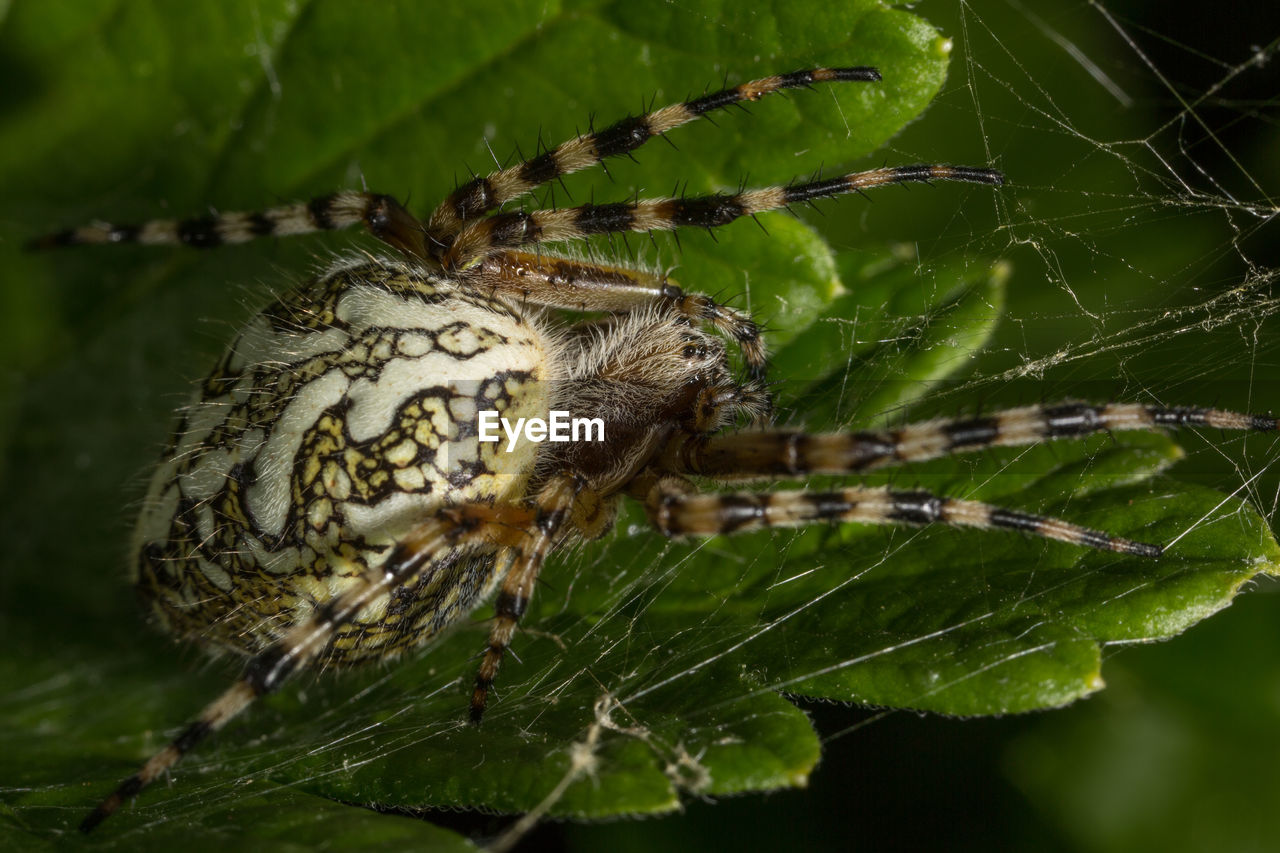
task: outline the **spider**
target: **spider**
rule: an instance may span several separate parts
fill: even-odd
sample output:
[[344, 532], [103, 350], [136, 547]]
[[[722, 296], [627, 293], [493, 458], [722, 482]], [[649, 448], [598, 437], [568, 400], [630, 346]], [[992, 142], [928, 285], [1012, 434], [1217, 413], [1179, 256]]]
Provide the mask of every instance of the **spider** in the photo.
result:
[[[1162, 549], [1056, 519], [930, 493], [855, 486], [828, 491], [700, 493], [695, 478], [721, 482], [849, 474], [994, 446], [1024, 445], [1105, 431], [1190, 426], [1275, 431], [1276, 419], [1208, 409], [1069, 402], [1011, 409], [981, 417], [913, 423], [895, 430], [816, 434], [770, 428], [766, 346], [752, 317], [653, 273], [545, 253], [540, 245], [614, 233], [718, 227], [761, 212], [889, 184], [946, 180], [1001, 186], [1004, 177], [992, 169], [938, 165], [887, 167], [766, 189], [540, 210], [496, 212], [506, 203], [566, 174], [593, 166], [719, 109], [812, 84], [879, 81], [876, 68], [817, 68], [767, 77], [619, 121], [458, 187], [422, 222], [387, 194], [346, 191], [264, 211], [130, 226], [95, 224], [39, 238], [32, 248], [125, 242], [205, 248], [361, 224], [390, 251], [340, 259], [254, 316], [185, 408], [153, 479], [136, 531], [134, 569], [138, 594], [155, 619], [173, 633], [248, 658], [240, 678], [83, 819], [87, 833], [226, 723], [302, 669], [380, 661], [419, 645], [455, 623], [496, 592], [494, 621], [470, 697], [470, 719], [481, 721], [490, 687], [550, 552], [609, 532], [624, 496], [641, 501], [656, 531], [673, 538], [829, 522], [998, 528], [1153, 559]], [[601, 421], [604, 441], [489, 443], [479, 429], [483, 411], [529, 420], [563, 410]], [[740, 351], [746, 375], [735, 375], [726, 338]]]

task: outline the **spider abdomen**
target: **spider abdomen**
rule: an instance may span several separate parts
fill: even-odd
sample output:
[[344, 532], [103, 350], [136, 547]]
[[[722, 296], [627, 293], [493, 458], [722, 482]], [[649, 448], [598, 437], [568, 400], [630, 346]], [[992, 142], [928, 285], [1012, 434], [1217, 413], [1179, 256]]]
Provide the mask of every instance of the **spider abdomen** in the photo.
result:
[[[341, 264], [278, 300], [250, 321], [189, 405], [154, 477], [137, 530], [135, 567], [138, 594], [169, 631], [249, 655], [262, 649], [386, 558], [392, 546], [442, 505], [489, 499], [520, 500], [534, 467], [534, 445], [478, 442], [477, 410], [496, 409], [506, 417], [546, 417], [549, 345], [539, 325], [497, 299], [461, 289], [452, 280], [405, 263], [366, 260]], [[483, 552], [450, 555], [404, 587], [370, 605], [337, 636], [317, 663], [342, 664], [386, 656], [418, 644], [466, 613], [493, 588], [493, 555]]]

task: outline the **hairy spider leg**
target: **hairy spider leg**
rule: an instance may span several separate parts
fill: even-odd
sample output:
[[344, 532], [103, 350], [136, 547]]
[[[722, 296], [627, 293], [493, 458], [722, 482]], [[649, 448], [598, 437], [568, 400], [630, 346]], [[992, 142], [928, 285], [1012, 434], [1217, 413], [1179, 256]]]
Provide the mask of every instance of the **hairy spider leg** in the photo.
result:
[[37, 238], [25, 244], [28, 250], [41, 250], [88, 244], [182, 245], [197, 248], [210, 248], [247, 242], [262, 237], [277, 237], [340, 229], [362, 223], [371, 235], [404, 252], [429, 262], [422, 224], [391, 196], [357, 191], [343, 191], [314, 198], [307, 202], [286, 205], [255, 212], [231, 212], [182, 220], [153, 220], [137, 225], [99, 223], [65, 230]]
[[[593, 166], [610, 157], [630, 153], [652, 138], [702, 117], [707, 113], [787, 89], [809, 87], [816, 83], [881, 80], [879, 70], [865, 67], [802, 70], [763, 78], [637, 116], [626, 118], [598, 132], [580, 135], [518, 165], [472, 180], [455, 190], [433, 212], [427, 230], [438, 247], [467, 221], [564, 175]], [[292, 235], [339, 229], [363, 222], [374, 236], [418, 258], [430, 259], [422, 224], [390, 196], [358, 191], [345, 191], [256, 212], [234, 212], [180, 220], [154, 220], [138, 225], [99, 223], [60, 231], [28, 241], [27, 249], [38, 250], [85, 244], [134, 243], [146, 245], [184, 245], [203, 249], [246, 242], [260, 237]]]
[[251, 659], [234, 685], [206, 707], [170, 744], [149, 759], [138, 772], [127, 778], [82, 821], [80, 831], [88, 833], [117, 810], [119, 806], [178, 763], [184, 755], [251, 705], [255, 700], [278, 689], [287, 678], [322, 652], [342, 626], [354, 620], [363, 608], [419, 575], [444, 553], [481, 544], [521, 550], [538, 517], [534, 510], [513, 505], [463, 504], [438, 510], [434, 518], [420, 525], [396, 545], [384, 565], [369, 569], [352, 587], [318, 607], [307, 620], [292, 627], [281, 639]]
[[522, 303], [575, 311], [625, 313], [653, 304], [668, 306], [681, 316], [708, 324], [739, 344], [749, 373], [753, 379], [762, 379], [767, 369], [767, 352], [760, 328], [749, 315], [700, 293], [687, 293], [669, 277], [621, 267], [569, 259], [546, 254], [508, 250], [491, 253], [459, 276], [463, 280]]
[[676, 434], [663, 450], [659, 464], [667, 470], [724, 479], [738, 479], [825, 474], [857, 473], [890, 464], [919, 461], [996, 446], [1024, 446], [1061, 438], [1077, 438], [1096, 433], [1128, 430], [1155, 431], [1170, 428], [1210, 427], [1219, 429], [1277, 432], [1277, 418], [1195, 407], [1168, 407], [1131, 403], [1097, 405], [1075, 402], [1014, 408], [975, 418], [929, 420], [891, 430], [812, 434], [799, 431], [777, 430], [717, 436]]
[[496, 249], [548, 242], [579, 240], [597, 234], [661, 231], [689, 227], [713, 229], [747, 216], [821, 198], [837, 196], [883, 185], [940, 180], [1002, 185], [1004, 175], [992, 169], [922, 164], [908, 166], [879, 168], [816, 181], [723, 194], [678, 198], [650, 199], [547, 210], [500, 213], [465, 225], [440, 260], [447, 270], [464, 269]]
[[781, 91], [831, 82], [873, 82], [881, 80], [879, 70], [868, 67], [808, 69], [759, 79], [640, 115], [625, 118], [602, 130], [580, 135], [519, 164], [467, 182], [444, 199], [429, 218], [428, 230], [432, 238], [442, 245], [468, 221], [494, 210], [501, 205], [559, 177], [595, 166], [607, 158], [630, 153], [652, 139], [714, 111]]
[[518, 549], [514, 561], [503, 577], [502, 585], [495, 602], [495, 616], [482, 662], [476, 677], [470, 704], [470, 720], [477, 725], [481, 722], [488, 702], [488, 694], [506, 651], [532, 596], [534, 587], [551, 547], [556, 543], [577, 498], [584, 490], [584, 482], [574, 474], [564, 474], [551, 479], [535, 500], [536, 510], [530, 530], [531, 541]]
[[1060, 520], [977, 502], [947, 498], [924, 491], [897, 491], [884, 488], [854, 487], [824, 492], [796, 491], [754, 493], [700, 494], [673, 493], [659, 487], [650, 491], [645, 507], [654, 526], [667, 537], [706, 536], [778, 527], [795, 527], [823, 521], [918, 526], [937, 524], [984, 529], [1010, 529], [1089, 548], [1157, 558], [1162, 547], [1118, 537]]

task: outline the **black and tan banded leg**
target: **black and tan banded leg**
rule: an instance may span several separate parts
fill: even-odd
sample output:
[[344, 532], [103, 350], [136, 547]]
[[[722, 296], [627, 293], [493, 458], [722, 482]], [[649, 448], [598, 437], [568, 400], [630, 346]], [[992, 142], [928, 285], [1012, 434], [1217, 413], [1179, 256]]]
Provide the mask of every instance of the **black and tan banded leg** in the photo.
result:
[[760, 329], [750, 316], [700, 293], [688, 293], [668, 277], [620, 267], [568, 259], [546, 254], [506, 250], [486, 255], [480, 263], [464, 272], [462, 277], [478, 286], [523, 302], [571, 311], [625, 313], [655, 304], [664, 305], [680, 316], [711, 326], [739, 344], [751, 378], [761, 379], [766, 371], [767, 353]]
[[874, 67], [810, 69], [762, 78], [644, 114], [623, 119], [604, 129], [578, 136], [519, 164], [467, 182], [448, 196], [431, 215], [428, 226], [430, 235], [442, 245], [468, 221], [492, 211], [501, 205], [559, 177], [595, 166], [610, 157], [629, 154], [650, 140], [717, 110], [784, 90], [809, 87], [816, 83], [845, 82], [873, 82], [882, 79]]
[[654, 199], [547, 210], [500, 213], [464, 225], [440, 261], [449, 270], [465, 269], [496, 250], [534, 244], [580, 240], [598, 234], [663, 231], [685, 228], [717, 228], [747, 216], [796, 204], [892, 184], [956, 181], [1001, 186], [1003, 175], [991, 169], [937, 165], [914, 165], [880, 168], [823, 180], [723, 194], [678, 198]]
[[481, 664], [475, 680], [470, 703], [470, 718], [473, 724], [480, 724], [487, 706], [489, 691], [520, 620], [526, 610], [547, 555], [564, 530], [579, 496], [584, 494], [584, 484], [576, 475], [566, 474], [552, 478], [537, 496], [528, 538], [523, 546], [516, 548], [516, 556], [505, 575], [495, 603], [495, 614]]
[[984, 529], [1006, 529], [1094, 549], [1150, 557], [1161, 556], [1161, 546], [1133, 541], [1060, 520], [973, 501], [952, 499], [921, 491], [898, 491], [881, 488], [854, 487], [824, 492], [793, 491], [756, 493], [692, 494], [671, 490], [667, 480], [649, 492], [645, 507], [654, 526], [667, 537], [709, 536], [777, 527], [796, 527], [820, 522], [915, 526], [938, 525]]
[[537, 517], [533, 509], [508, 505], [467, 504], [439, 510], [436, 517], [418, 527], [395, 547], [385, 563], [367, 572], [339, 596], [318, 607], [307, 620], [291, 628], [281, 639], [251, 659], [239, 680], [209, 705], [165, 748], [150, 758], [137, 773], [127, 778], [82, 821], [80, 830], [88, 833], [117, 810], [124, 801], [131, 798], [178, 763], [182, 757], [264, 695], [273, 692], [294, 673], [314, 660], [329, 644], [342, 626], [349, 623], [368, 605], [420, 574], [441, 556], [459, 548], [487, 547], [521, 547]]
[[1055, 439], [1078, 438], [1097, 433], [1131, 430], [1154, 431], [1164, 429], [1201, 427], [1276, 433], [1279, 424], [1274, 417], [1192, 407], [1164, 407], [1133, 403], [1097, 405], [1069, 402], [1016, 408], [977, 418], [930, 420], [893, 430], [811, 434], [797, 431], [745, 432], [721, 436], [676, 435], [661, 454], [660, 465], [666, 470], [725, 479], [762, 478], [862, 472], [883, 466], [926, 460], [990, 447], [1031, 445]]
[[392, 197], [368, 192], [345, 191], [315, 198], [307, 202], [281, 206], [255, 212], [233, 212], [183, 220], [154, 220], [138, 225], [123, 225], [99, 223], [61, 231], [32, 240], [26, 245], [30, 251], [91, 244], [137, 244], [153, 246], [181, 245], [197, 248], [209, 248], [242, 243], [265, 237], [278, 237], [341, 229], [362, 223], [373, 236], [415, 257], [428, 259], [423, 225]]

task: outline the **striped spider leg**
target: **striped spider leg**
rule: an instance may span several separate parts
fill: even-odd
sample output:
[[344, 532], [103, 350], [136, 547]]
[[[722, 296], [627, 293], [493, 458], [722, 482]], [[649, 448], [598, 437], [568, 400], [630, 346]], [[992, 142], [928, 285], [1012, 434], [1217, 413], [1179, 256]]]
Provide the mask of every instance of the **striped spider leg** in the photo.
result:
[[439, 258], [446, 271], [463, 270], [497, 249], [550, 242], [575, 241], [595, 235], [628, 232], [669, 231], [687, 227], [712, 229], [758, 213], [891, 184], [928, 183], [937, 180], [1002, 185], [1005, 179], [998, 171], [982, 168], [922, 164], [908, 166], [879, 168], [810, 182], [741, 191], [737, 193], [678, 198], [648, 199], [599, 205], [593, 204], [558, 209], [501, 213], [467, 223], [459, 230], [451, 245]]
[[467, 182], [441, 201], [425, 226], [389, 196], [369, 192], [345, 191], [257, 212], [231, 212], [184, 220], [155, 220], [139, 225], [96, 223], [43, 236], [26, 244], [30, 250], [90, 244], [184, 245], [200, 249], [242, 243], [261, 237], [277, 237], [333, 230], [362, 224], [376, 237], [421, 261], [436, 262], [466, 223], [559, 177], [602, 163], [606, 158], [630, 154], [649, 140], [715, 111], [789, 89], [810, 87], [818, 83], [880, 81], [879, 70], [867, 67], [811, 69], [770, 76], [622, 120], [602, 130], [583, 134], [516, 165]]
[[28, 249], [45, 249], [86, 244], [131, 243], [209, 248], [242, 243], [261, 237], [296, 235], [363, 225], [370, 234], [432, 269], [442, 268], [459, 278], [537, 306], [622, 313], [653, 303], [665, 304], [693, 320], [707, 322], [739, 343], [752, 379], [763, 380], [767, 355], [757, 324], [748, 316], [703, 294], [687, 293], [669, 278], [623, 268], [512, 250], [519, 246], [557, 241], [575, 241], [596, 234], [698, 227], [708, 229], [768, 210], [893, 183], [951, 180], [1000, 185], [1004, 178], [995, 170], [931, 165], [885, 168], [788, 186], [677, 199], [663, 199], [485, 216], [504, 204], [562, 176], [598, 165], [608, 158], [629, 154], [650, 140], [713, 112], [783, 91], [824, 83], [880, 81], [879, 70], [867, 67], [809, 69], [765, 77], [619, 121], [601, 130], [579, 135], [521, 163], [469, 181], [445, 198], [423, 224], [391, 196], [363, 191], [344, 191], [257, 212], [232, 212], [184, 220], [154, 220], [137, 226], [102, 223], [57, 232], [29, 242]]
[[993, 447], [1021, 446], [1112, 431], [1202, 427], [1276, 433], [1277, 418], [1196, 407], [1166, 407], [1129, 403], [1101, 405], [1067, 402], [1058, 405], [1012, 408], [979, 418], [929, 420], [892, 430], [825, 433], [779, 430], [712, 435], [688, 432], [675, 435], [658, 457], [656, 469], [668, 476], [649, 483], [641, 494], [656, 527], [668, 536], [708, 535], [777, 526], [795, 526], [822, 521], [1012, 529], [1089, 548], [1156, 558], [1164, 552], [1162, 545], [1137, 542], [1060, 520], [973, 501], [953, 499], [918, 490], [854, 487], [825, 492], [791, 491], [772, 493], [690, 494], [685, 475], [703, 476], [723, 481], [782, 478], [822, 474], [851, 474]]
[[[551, 545], [561, 537], [569, 512], [583, 485], [576, 477], [553, 477], [537, 496], [526, 504], [466, 504], [443, 508], [400, 541], [382, 566], [368, 571], [340, 595], [325, 602], [275, 642], [248, 661], [239, 680], [201, 711], [178, 736], [124, 781], [81, 822], [80, 831], [89, 832], [140, 791], [175, 766], [190, 751], [249, 707], [254, 701], [279, 689], [293, 674], [305, 668], [326, 650], [340, 629], [353, 621], [362, 610], [423, 574], [437, 573], [439, 591], [447, 596], [453, 580], [449, 576], [462, 559], [496, 551], [483, 587], [499, 585], [495, 617], [472, 697], [472, 719], [478, 722], [486, 703], [487, 692], [518, 621], [526, 607], [539, 572]], [[468, 608], [454, 604], [452, 612], [441, 612], [442, 627], [465, 615]]]
[[952, 499], [919, 490], [905, 491], [868, 487], [849, 487], [827, 492], [795, 491], [716, 493], [696, 493], [693, 483], [681, 475], [667, 475], [636, 495], [643, 501], [652, 524], [666, 537], [678, 538], [729, 534], [778, 527], [797, 527], [821, 522], [918, 526], [937, 524], [953, 527], [1017, 529], [1042, 538], [1053, 539], [1085, 547], [1151, 557], [1160, 556], [1161, 547], [1117, 537], [1059, 519], [1035, 515], [975, 501]]
[[454, 191], [431, 214], [427, 228], [433, 242], [445, 249], [466, 223], [495, 210], [503, 204], [565, 175], [601, 164], [605, 159], [630, 153], [654, 138], [715, 111], [789, 89], [808, 88], [818, 83], [851, 82], [875, 82], [881, 79], [879, 70], [868, 67], [808, 69], [762, 78], [636, 116], [625, 118], [602, 130], [580, 135], [519, 164], [470, 181]]
[[750, 377], [754, 380], [763, 380], [767, 364], [765, 344], [758, 325], [749, 315], [697, 292], [687, 292], [669, 277], [630, 268], [569, 259], [549, 254], [504, 250], [487, 253], [477, 265], [463, 272], [460, 276], [489, 292], [505, 295], [521, 303], [581, 312], [625, 313], [651, 305], [660, 306], [692, 321], [708, 324], [736, 342], [741, 349]]
[[245, 243], [259, 238], [299, 235], [363, 225], [371, 235], [412, 257], [429, 262], [421, 223], [391, 196], [367, 192], [349, 190], [316, 197], [307, 202], [295, 203], [253, 212], [232, 212], [181, 220], [152, 220], [139, 225], [100, 223], [68, 229], [39, 237], [25, 244], [28, 250], [43, 250], [82, 245], [134, 243], [151, 246], [183, 246], [202, 249]]

